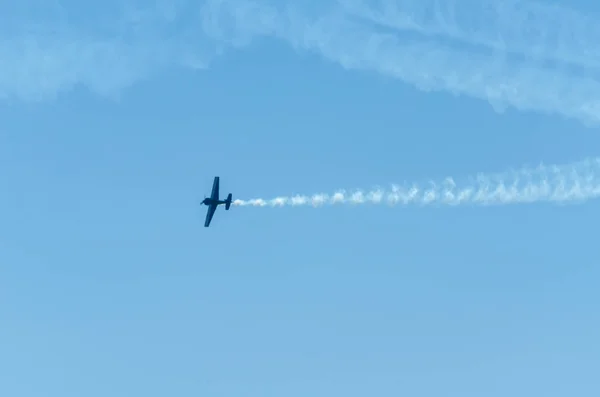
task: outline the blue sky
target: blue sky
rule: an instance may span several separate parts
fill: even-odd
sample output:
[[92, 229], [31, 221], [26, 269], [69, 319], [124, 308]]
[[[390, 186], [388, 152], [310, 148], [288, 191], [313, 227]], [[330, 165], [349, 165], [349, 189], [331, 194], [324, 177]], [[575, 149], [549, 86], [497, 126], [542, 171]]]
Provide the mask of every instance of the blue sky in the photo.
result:
[[[230, 1], [202, 3], [179, 1], [108, 3], [99, 10], [68, 2], [0, 5], [0, 34], [0, 193], [0, 394], [14, 397], [47, 396], [366, 396], [596, 396], [600, 390], [596, 377], [600, 363], [597, 254], [594, 221], [600, 210], [589, 189], [581, 201], [559, 205], [545, 202], [492, 206], [358, 205], [219, 208], [209, 229], [203, 227], [205, 208], [198, 205], [219, 174], [222, 192], [244, 200], [406, 183], [417, 183], [501, 172], [542, 163], [568, 166], [597, 155], [597, 77], [596, 29], [583, 14], [600, 12], [597, 5], [578, 1], [553, 11], [547, 3], [523, 3], [533, 17], [526, 24], [517, 12], [475, 6], [455, 9], [456, 23], [422, 17], [432, 2], [383, 10], [376, 2], [307, 3]], [[589, 175], [588, 188], [597, 190], [599, 175], [593, 167], [583, 176], [563, 175], [573, 185]]]

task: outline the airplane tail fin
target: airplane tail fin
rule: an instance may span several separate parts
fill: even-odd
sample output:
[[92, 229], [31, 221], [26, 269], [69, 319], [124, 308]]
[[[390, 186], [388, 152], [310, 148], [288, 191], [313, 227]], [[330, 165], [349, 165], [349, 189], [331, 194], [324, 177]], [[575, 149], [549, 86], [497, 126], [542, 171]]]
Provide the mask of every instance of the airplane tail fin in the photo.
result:
[[232, 195], [233, 194], [229, 193], [226, 200], [225, 207], [226, 210], [229, 210], [232, 200]]

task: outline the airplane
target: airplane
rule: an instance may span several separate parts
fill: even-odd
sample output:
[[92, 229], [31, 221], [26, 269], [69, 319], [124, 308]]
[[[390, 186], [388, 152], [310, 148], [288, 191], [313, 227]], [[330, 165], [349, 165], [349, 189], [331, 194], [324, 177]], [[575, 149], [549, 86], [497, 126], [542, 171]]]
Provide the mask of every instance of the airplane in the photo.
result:
[[204, 227], [208, 227], [218, 206], [218, 205], [225, 204], [225, 210], [229, 210], [230, 206], [232, 202], [232, 195], [230, 192], [225, 200], [219, 200], [219, 176], [215, 176], [214, 178], [211, 195], [209, 198], [205, 197], [201, 204], [208, 206]]

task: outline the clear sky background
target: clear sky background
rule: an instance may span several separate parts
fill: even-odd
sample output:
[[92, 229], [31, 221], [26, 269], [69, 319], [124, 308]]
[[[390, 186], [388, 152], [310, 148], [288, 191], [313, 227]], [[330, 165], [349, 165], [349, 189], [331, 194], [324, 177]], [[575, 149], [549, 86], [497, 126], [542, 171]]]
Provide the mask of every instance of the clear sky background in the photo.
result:
[[[455, 9], [455, 25], [421, 15], [433, 2], [404, 6], [419, 28], [403, 30], [401, 14], [368, 2], [350, 12], [350, 4], [300, 2], [286, 15], [287, 2], [212, 1], [206, 4], [179, 1], [88, 4], [30, 1], [1, 3], [0, 9], [0, 395], [13, 397], [228, 396], [462, 396], [596, 396], [600, 393], [599, 283], [597, 218], [600, 212], [597, 201], [561, 206], [545, 203], [489, 207], [395, 206], [380, 205], [218, 209], [210, 228], [203, 227], [206, 208], [199, 205], [216, 175], [221, 176], [221, 192], [242, 199], [322, 192], [474, 175], [540, 164], [568, 164], [598, 155], [598, 29], [591, 23], [600, 13], [600, 5], [569, 1], [572, 14], [543, 3], [522, 3], [534, 10], [528, 22], [514, 12], [485, 9], [498, 1], [460, 3]], [[499, 113], [485, 100], [503, 85], [505, 110]], [[434, 79], [428, 91], [415, 84], [427, 75]], [[382, 33], [399, 41], [376, 43]], [[537, 47], [537, 60], [526, 60]]]

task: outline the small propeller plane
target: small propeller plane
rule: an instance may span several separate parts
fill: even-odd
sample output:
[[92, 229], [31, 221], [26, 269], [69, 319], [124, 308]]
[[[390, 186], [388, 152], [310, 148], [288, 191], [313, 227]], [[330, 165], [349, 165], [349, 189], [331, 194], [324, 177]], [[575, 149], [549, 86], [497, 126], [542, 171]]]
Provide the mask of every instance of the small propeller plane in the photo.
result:
[[229, 210], [232, 202], [232, 195], [230, 192], [225, 200], [219, 200], [219, 176], [215, 176], [210, 197], [205, 197], [201, 204], [208, 206], [204, 227], [208, 227], [210, 224], [218, 205], [225, 204], [225, 210]]

